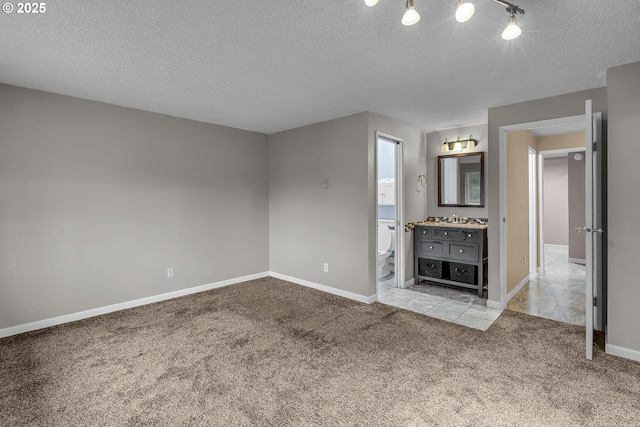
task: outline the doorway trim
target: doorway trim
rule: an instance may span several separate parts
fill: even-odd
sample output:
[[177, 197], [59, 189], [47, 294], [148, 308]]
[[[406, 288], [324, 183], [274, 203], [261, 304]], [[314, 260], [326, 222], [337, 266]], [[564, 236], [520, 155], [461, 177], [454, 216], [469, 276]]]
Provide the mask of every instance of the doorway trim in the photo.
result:
[[[379, 131], [375, 131], [375, 170], [374, 174], [376, 185], [378, 181], [378, 142], [381, 137], [395, 144], [395, 172], [394, 170], [395, 193], [395, 271], [396, 286], [399, 288], [404, 288], [406, 284], [404, 278], [404, 267], [405, 263], [404, 256], [404, 199], [403, 166], [404, 162], [403, 149], [404, 140], [399, 138]], [[375, 211], [375, 228], [378, 224], [378, 193], [376, 189]], [[377, 265], [377, 249], [378, 245], [377, 238], [377, 230], [376, 228], [375, 238], [374, 265]], [[378, 292], [378, 278], [376, 272], [376, 296]]]
[[499, 306], [494, 308], [505, 309], [507, 304], [507, 226], [507, 181], [506, 177], [507, 167], [507, 134], [513, 131], [537, 129], [557, 125], [569, 125], [584, 124], [585, 114], [573, 116], [509, 125], [499, 127], [499, 181], [500, 203], [500, 277], [500, 298], [498, 302]]
[[529, 274], [536, 273], [538, 270], [538, 255], [539, 250], [538, 245], [538, 218], [537, 214], [538, 188], [536, 177], [538, 172], [536, 167], [537, 163], [537, 150], [530, 146], [528, 147], [528, 173], [529, 195]]

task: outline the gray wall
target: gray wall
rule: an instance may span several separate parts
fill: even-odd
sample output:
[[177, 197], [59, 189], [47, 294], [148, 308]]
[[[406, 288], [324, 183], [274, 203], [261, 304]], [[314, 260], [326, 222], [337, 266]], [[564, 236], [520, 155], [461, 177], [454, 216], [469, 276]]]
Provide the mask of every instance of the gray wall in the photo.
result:
[[585, 221], [585, 164], [584, 151], [579, 151], [584, 157], [580, 160], [575, 160], [574, 155], [579, 152], [568, 153], [568, 203], [569, 259], [580, 260], [585, 260], [586, 254], [586, 246], [584, 234], [574, 232], [576, 227], [584, 227]]
[[[544, 207], [544, 243], [548, 244], [568, 246], [569, 242], [569, 208], [568, 197], [569, 193], [568, 178], [568, 157], [559, 157], [557, 158], [548, 158], [544, 159], [544, 191], [543, 195]], [[584, 216], [584, 201], [582, 206], [583, 218]]]
[[[268, 270], [268, 139], [266, 135], [0, 84], [0, 265], [0, 329], [12, 326]], [[168, 267], [175, 268], [175, 277], [169, 280], [165, 274]]]
[[[376, 294], [376, 201], [377, 181], [375, 173], [376, 157], [375, 130], [404, 139], [405, 215], [406, 222], [424, 218], [424, 191], [417, 193], [415, 184], [418, 174], [424, 173], [424, 150], [420, 131], [388, 118], [370, 113], [363, 113], [270, 135], [269, 165], [270, 171], [270, 271], [368, 297]], [[413, 276], [412, 251], [406, 253], [407, 277]], [[329, 187], [325, 190], [320, 183], [324, 177], [329, 178]], [[329, 263], [329, 272], [323, 272], [324, 262]]]
[[638, 170], [636, 151], [640, 118], [640, 62], [613, 68], [608, 70], [608, 92], [609, 118], [608, 126], [609, 156], [608, 163], [613, 166], [608, 170], [608, 213], [609, 217], [606, 233], [609, 253], [608, 276], [608, 345], [613, 345], [640, 352], [640, 335], [637, 330], [640, 323], [640, 310], [637, 305], [640, 300], [640, 286], [638, 282], [638, 248], [639, 234], [637, 230], [637, 215], [640, 210], [640, 191], [638, 185], [640, 174]]
[[[490, 191], [488, 187], [488, 178], [489, 174], [488, 165], [488, 157], [487, 153], [488, 147], [487, 124], [481, 124], [429, 133], [426, 134], [427, 164], [427, 214], [433, 216], [452, 216], [453, 213], [457, 213], [461, 216], [470, 217], [488, 217], [488, 195]], [[440, 151], [446, 137], [450, 141], [454, 141], [459, 137], [466, 140], [471, 135], [478, 140], [478, 144], [476, 148], [465, 152], [485, 152], [485, 163], [484, 167], [485, 175], [485, 191], [484, 208], [465, 207], [461, 208], [455, 207], [438, 207], [438, 157], [442, 154], [446, 154]]]
[[[368, 113], [354, 115], [270, 135], [269, 164], [269, 181], [270, 203], [269, 221], [270, 239], [270, 271], [370, 297], [376, 292], [370, 287], [370, 269], [376, 267], [370, 255], [371, 244], [368, 219], [371, 211], [375, 212], [375, 206], [370, 205], [370, 196], [367, 190], [375, 176], [369, 173], [368, 155], [369, 151], [367, 135], [368, 125]], [[323, 178], [328, 178], [329, 186], [325, 189], [321, 184]], [[323, 263], [329, 263], [329, 272], [323, 272]]]
[[488, 182], [489, 254], [489, 299], [493, 301], [499, 301], [500, 297], [500, 220], [499, 165], [499, 127], [504, 126], [584, 114], [585, 99], [593, 99], [593, 112], [602, 112], [604, 121], [607, 117], [607, 88], [602, 88], [583, 91], [494, 108], [488, 109], [489, 170], [493, 172], [487, 174]]

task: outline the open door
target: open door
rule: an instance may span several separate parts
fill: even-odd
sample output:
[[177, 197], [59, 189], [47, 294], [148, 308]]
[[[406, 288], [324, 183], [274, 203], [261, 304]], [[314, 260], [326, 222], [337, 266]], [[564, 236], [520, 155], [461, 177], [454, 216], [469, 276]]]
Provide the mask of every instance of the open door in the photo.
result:
[[602, 240], [602, 197], [601, 174], [601, 151], [600, 123], [601, 119], [600, 112], [594, 115], [592, 111], [592, 100], [587, 100], [585, 104], [585, 157], [586, 161], [585, 174], [586, 184], [585, 226], [576, 228], [576, 231], [585, 233], [586, 245], [586, 308], [586, 358], [592, 360], [593, 336], [594, 328], [602, 330]]

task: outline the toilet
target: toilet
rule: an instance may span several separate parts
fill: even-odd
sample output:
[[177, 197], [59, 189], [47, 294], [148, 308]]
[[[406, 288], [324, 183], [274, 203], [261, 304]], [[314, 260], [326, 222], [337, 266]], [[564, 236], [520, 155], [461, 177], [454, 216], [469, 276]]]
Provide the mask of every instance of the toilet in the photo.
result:
[[392, 232], [386, 224], [382, 224], [378, 223], [378, 236], [377, 243], [378, 241], [377, 264], [377, 277], [380, 278], [386, 276], [390, 271], [387, 265], [387, 258], [391, 255], [393, 239]]

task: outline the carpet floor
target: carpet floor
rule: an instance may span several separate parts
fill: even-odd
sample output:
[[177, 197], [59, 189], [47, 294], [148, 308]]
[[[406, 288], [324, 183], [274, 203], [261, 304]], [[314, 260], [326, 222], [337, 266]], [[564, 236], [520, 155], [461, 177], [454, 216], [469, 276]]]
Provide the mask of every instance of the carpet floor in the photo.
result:
[[607, 355], [594, 346], [594, 361], [584, 360], [584, 329], [508, 310], [485, 332], [377, 303], [366, 305], [272, 278], [266, 278], [10, 337], [0, 340], [0, 426], [121, 425], [396, 426], [446, 425], [509, 426], [640, 425], [640, 363]]

